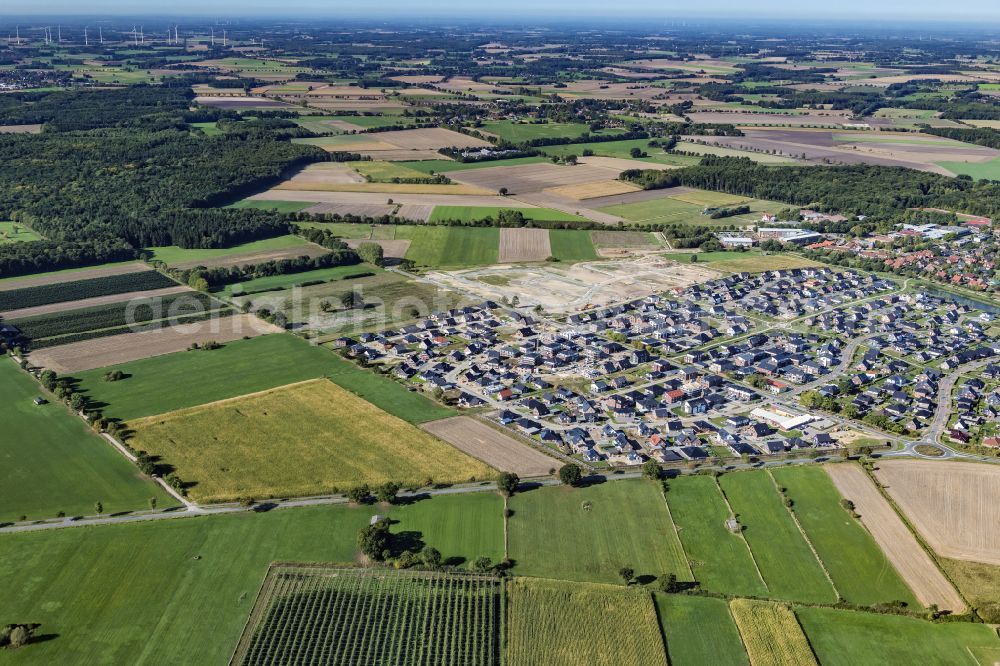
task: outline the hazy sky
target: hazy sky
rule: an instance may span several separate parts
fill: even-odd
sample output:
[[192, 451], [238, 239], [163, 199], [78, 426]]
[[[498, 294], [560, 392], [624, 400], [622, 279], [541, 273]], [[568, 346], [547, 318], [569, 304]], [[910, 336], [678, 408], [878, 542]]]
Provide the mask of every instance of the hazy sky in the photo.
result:
[[915, 21], [941, 19], [951, 22], [970, 22], [986, 20], [1000, 23], [1000, 0], [963, 0], [954, 4], [931, 0], [703, 0], [697, 2], [668, 0], [503, 0], [499, 3], [453, 0], [264, 0], [173, 0], [169, 3], [137, 0], [9, 0], [0, 4], [0, 20], [12, 14], [113, 14], [177, 16], [184, 15], [203, 15], [232, 17], [283, 16], [405, 18], [417, 17], [432, 18], [501, 17], [510, 19], [557, 16], [573, 19], [585, 19], [589, 17], [656, 18], [717, 17], [738, 20], [766, 18], [804, 18], [867, 19], [898, 18]]

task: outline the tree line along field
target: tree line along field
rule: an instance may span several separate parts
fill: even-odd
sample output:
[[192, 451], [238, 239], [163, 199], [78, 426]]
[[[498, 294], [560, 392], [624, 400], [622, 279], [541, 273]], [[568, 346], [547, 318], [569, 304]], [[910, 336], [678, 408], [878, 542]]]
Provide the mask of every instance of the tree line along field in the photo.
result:
[[[390, 517], [393, 531], [414, 542], [439, 548], [447, 561], [462, 568], [483, 554], [497, 561], [503, 552], [503, 502], [496, 494], [485, 492], [472, 495], [444, 495], [398, 506], [311, 507], [7, 535], [0, 542], [0, 581], [7, 591], [0, 617], [30, 617], [56, 638], [17, 653], [18, 663], [44, 664], [67, 660], [74, 663], [221, 663], [232, 654], [271, 562], [323, 562], [349, 564], [356, 559], [356, 535], [374, 513]], [[671, 664], [747, 663], [727, 599], [650, 592], [648, 587], [614, 587], [526, 578], [522, 585], [535, 591], [555, 588], [555, 596], [532, 594], [542, 608], [525, 610], [553, 628], [520, 637], [546, 655], [589, 653], [581, 638], [595, 645], [651, 646], [649, 609], [654, 602], [660, 616], [652, 615], [654, 630], [663, 629], [658, 664], [669, 654]], [[829, 608], [792, 607], [821, 664], [881, 665], [887, 663], [960, 663], [966, 654], [995, 655], [1000, 642], [989, 626], [961, 623], [935, 624], [912, 618]], [[649, 510], [656, 494], [636, 493], [640, 484], [656, 487], [648, 481], [609, 481], [603, 486], [622, 485], [638, 523]], [[514, 575], [522, 575], [520, 558], [533, 549], [537, 533], [510, 531]], [[561, 526], [569, 525], [584, 500], [555, 506]], [[576, 617], [592, 618], [598, 612], [604, 631], [580, 632]], [[635, 527], [630, 522], [607, 520], [602, 529], [618, 536]], [[607, 604], [636, 610], [623, 616], [608, 615]], [[232, 543], [253, 543], [253, 548], [232, 549]], [[515, 644], [512, 635], [506, 645], [508, 659]], [[588, 552], [578, 549], [569, 567]], [[661, 547], [652, 536], [647, 547]], [[616, 567], [631, 564], [622, 556]], [[572, 497], [577, 489], [559, 489]], [[541, 492], [533, 489], [513, 499]]]
[[436, 205], [428, 221], [432, 223], [455, 220], [463, 222], [471, 222], [498, 218], [500, 212], [505, 210], [519, 212], [528, 220], [562, 222], [576, 222], [587, 221], [583, 217], [557, 210], [544, 208], [492, 207], [462, 206], [454, 206]]
[[323, 378], [238, 398], [129, 422], [134, 433], [129, 439], [130, 446], [166, 460], [183, 480], [191, 484], [188, 495], [200, 502], [231, 501], [242, 497], [271, 498], [328, 494], [364, 484], [375, 486], [391, 481], [414, 486], [424, 485], [426, 479], [447, 483], [492, 479], [496, 471]]
[[54, 518], [60, 511], [70, 516], [93, 514], [96, 502], [101, 502], [107, 513], [146, 509], [150, 498], [155, 498], [162, 509], [174, 502], [160, 487], [140, 474], [137, 469], [52, 396], [45, 394], [51, 404], [35, 405], [32, 400], [42, 394], [35, 380], [8, 359], [0, 358], [0, 418], [4, 431], [0, 446], [0, 522], [19, 520], [23, 515], [30, 519]]
[[231, 662], [235, 664], [340, 664], [383, 663], [420, 665], [429, 663], [458, 666], [500, 666], [501, 661], [504, 583], [494, 576], [399, 571], [382, 571], [320, 567], [275, 566], [269, 571], [249, 623]]
[[0, 291], [0, 312], [79, 300], [96, 297], [173, 287], [178, 286], [175, 281], [155, 271], [145, 270], [123, 274], [78, 280]]

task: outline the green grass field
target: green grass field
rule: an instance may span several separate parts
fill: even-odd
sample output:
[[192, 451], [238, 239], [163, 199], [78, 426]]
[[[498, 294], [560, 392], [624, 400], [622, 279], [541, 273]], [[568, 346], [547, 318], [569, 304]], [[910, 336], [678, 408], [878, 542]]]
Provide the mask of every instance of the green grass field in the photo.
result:
[[357, 275], [382, 272], [378, 267], [362, 264], [361, 265], [341, 266], [297, 273], [262, 277], [240, 283], [227, 285], [222, 291], [228, 296], [286, 289], [308, 282], [321, 281], [326, 282], [344, 280]]
[[406, 485], [420, 485], [428, 478], [444, 484], [489, 479], [496, 474], [491, 468], [323, 378], [219, 403], [215, 403], [128, 422], [134, 432], [128, 443], [168, 462], [185, 481], [194, 483], [188, 494], [198, 502], [232, 501], [244, 497], [264, 498], [321, 495], [365, 484], [375, 486], [391, 481]]
[[382, 161], [362, 161], [349, 163], [349, 166], [372, 182], [391, 182], [395, 178], [405, 179], [420, 178], [425, 178], [427, 174], [407, 167], [398, 163]]
[[748, 546], [740, 536], [729, 532], [725, 525], [729, 512], [713, 478], [705, 476], [677, 478], [669, 482], [667, 498], [675, 522], [680, 531], [680, 537], [697, 579], [705, 589], [712, 591], [766, 597], [769, 592], [755, 570]]
[[[228, 342], [220, 349], [210, 351], [180, 352], [76, 374], [90, 400], [109, 405], [105, 410], [108, 415], [127, 420], [164, 413], [326, 375], [334, 372], [343, 361], [328, 351], [289, 334], [272, 334], [251, 339]], [[128, 378], [115, 382], [104, 382], [102, 377], [111, 369], [122, 370]]]
[[39, 633], [54, 637], [10, 656], [18, 664], [92, 663], [168, 664], [225, 663], [234, 649], [268, 566], [272, 561], [353, 562], [357, 533], [375, 511], [375, 507], [347, 508], [317, 507], [267, 513], [180, 519], [129, 525], [79, 528], [5, 536], [0, 542], [0, 579], [6, 591], [0, 610], [0, 622], [13, 622], [24, 616], [41, 624]]
[[213, 121], [214, 122], [206, 122], [190, 123], [191, 127], [198, 128], [205, 136], [214, 136], [222, 134], [222, 131], [218, 128], [217, 123]]
[[730, 665], [749, 664], [740, 636], [725, 600], [716, 598], [681, 595], [671, 595], [656, 593], [654, 598], [669, 657], [670, 663], [678, 665], [723, 664]]
[[499, 136], [503, 139], [513, 143], [519, 143], [529, 140], [540, 138], [561, 138], [566, 137], [571, 138], [580, 136], [585, 133], [589, 132], [589, 127], [581, 123], [548, 123], [540, 124], [518, 123], [507, 120], [483, 122], [482, 130]]
[[272, 200], [254, 200], [246, 199], [227, 207], [232, 208], [251, 208], [263, 210], [274, 211], [281, 213], [292, 213], [301, 211], [314, 205], [312, 202], [303, 202]]
[[585, 218], [558, 210], [545, 208], [523, 208], [448, 206], [435, 206], [429, 219], [431, 223], [449, 220], [459, 220], [465, 222], [484, 220], [488, 218], [497, 219], [501, 210], [513, 210], [521, 212], [526, 219], [541, 221], [586, 221]]
[[[418, 423], [454, 415], [453, 411], [443, 407], [389, 379], [358, 367], [325, 349], [288, 334], [272, 334], [225, 344], [221, 349], [205, 352], [181, 352], [76, 374], [86, 394], [96, 403], [109, 405], [104, 410], [110, 416], [130, 420], [169, 412], [323, 376], [385, 410], [409, 422]], [[102, 377], [112, 369], [122, 370], [128, 378], [115, 382], [104, 382]]]
[[552, 256], [561, 261], [580, 261], [595, 260], [599, 258], [595, 249], [590, 232], [585, 230], [563, 230], [551, 229], [549, 234]]
[[[743, 226], [756, 223], [763, 212], [774, 213], [785, 206], [777, 202], [749, 199], [722, 193], [696, 190], [688, 193], [644, 201], [603, 207], [598, 210], [638, 223], [681, 224], [698, 226], [719, 227], [732, 225]], [[730, 206], [748, 204], [751, 212], [747, 214], [716, 219], [701, 213], [707, 206]]]
[[796, 613], [813, 649], [823, 666], [880, 666], [886, 664], [920, 664], [924, 666], [952, 666], [958, 664], [973, 666], [995, 663], [1000, 656], [1000, 642], [995, 631], [986, 625], [962, 623], [935, 624], [913, 618], [822, 608], [798, 608]]
[[405, 257], [420, 265], [435, 267], [442, 266], [469, 266], [494, 264], [498, 261], [499, 241], [499, 228], [458, 227], [428, 226], [430, 227], [406, 226], [397, 229], [396, 239], [408, 239], [412, 241]]
[[434, 547], [441, 552], [443, 561], [457, 566], [468, 565], [478, 557], [485, 556], [496, 562], [501, 561], [504, 555], [503, 532], [503, 500], [495, 491], [461, 495], [445, 495], [379, 510], [390, 518], [393, 523], [390, 529], [395, 534], [415, 533], [426, 546]]
[[11, 243], [41, 240], [41, 236], [22, 224], [6, 221], [0, 221], [0, 245]]
[[240, 254], [288, 249], [307, 245], [306, 241], [300, 237], [293, 235], [285, 235], [226, 248], [187, 249], [174, 246], [147, 248], [153, 252], [153, 259], [163, 261], [169, 265], [174, 264], [213, 259]]
[[823, 264], [794, 255], [782, 254], [763, 254], [757, 251], [738, 252], [734, 251], [720, 251], [718, 252], [669, 252], [663, 255], [665, 258], [684, 263], [689, 262], [693, 253], [697, 257], [698, 263], [707, 263], [714, 269], [731, 272], [747, 272], [752, 273], [795, 268], [819, 266]]
[[850, 603], [868, 605], [899, 600], [907, 602], [911, 608], [920, 608], [918, 602], [864, 527], [839, 506], [841, 497], [824, 470], [818, 467], [798, 466], [773, 470], [773, 476], [794, 501], [793, 510], [831, 576], [840, 594]]
[[960, 162], [937, 162], [938, 165], [958, 175], [967, 175], [975, 179], [1000, 180], [1000, 158], [996, 158], [992, 160], [984, 163]]
[[434, 402], [420, 393], [410, 391], [401, 384], [368, 370], [363, 369], [337, 356], [333, 356], [332, 371], [326, 371], [327, 376], [336, 384], [348, 390], [389, 413], [411, 423], [417, 424], [449, 417], [456, 415], [455, 411]]
[[0, 442], [0, 521], [17, 520], [23, 515], [30, 519], [53, 518], [61, 511], [70, 516], [94, 514], [96, 502], [100, 501], [107, 513], [148, 508], [148, 499], [155, 496], [160, 507], [172, 506], [175, 502], [153, 482], [141, 476], [136, 468], [51, 396], [47, 396], [52, 403], [36, 407], [31, 400], [43, 394], [33, 379], [8, 359], [0, 357], [0, 419], [5, 433]]
[[701, 160], [697, 157], [668, 153], [659, 148], [649, 146], [649, 139], [632, 139], [619, 141], [589, 142], [549, 146], [538, 148], [547, 155], [562, 157], [569, 155], [583, 156], [584, 151], [592, 151], [594, 155], [627, 159], [636, 159], [631, 157], [631, 151], [636, 148], [646, 153], [647, 157], [637, 159], [654, 165], [659, 164], [677, 167], [695, 165]]
[[540, 156], [530, 156], [532, 157], [514, 158], [503, 160], [472, 162], [465, 163], [449, 160], [402, 161], [397, 164], [426, 174], [465, 170], [506, 166], [515, 166], [549, 161], [545, 158]]
[[682, 580], [690, 580], [684, 554], [656, 484], [643, 481], [615, 481], [582, 488], [542, 488], [515, 495], [509, 504], [514, 513], [510, 520], [511, 557], [516, 561], [518, 574], [597, 582], [611, 582], [619, 580], [617, 572], [623, 566], [631, 566], [639, 576], [658, 576], [672, 572]]
[[763, 577], [769, 588], [769, 597], [820, 603], [835, 603], [838, 595], [825, 576], [821, 565], [814, 555], [783, 504], [770, 476], [761, 470], [726, 474], [720, 477], [720, 484], [739, 520]]

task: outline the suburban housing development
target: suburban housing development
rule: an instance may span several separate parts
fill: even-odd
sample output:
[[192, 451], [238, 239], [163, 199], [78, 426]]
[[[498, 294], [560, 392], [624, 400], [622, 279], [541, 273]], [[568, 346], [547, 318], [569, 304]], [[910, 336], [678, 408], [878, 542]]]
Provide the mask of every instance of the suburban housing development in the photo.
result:
[[858, 2], [819, 9], [788, 6], [773, 23], [744, 16], [680, 19], [645, 3], [513, 3], [503, 11], [385, 0], [351, 11], [305, 2], [284, 8], [178, 1], [177, 7], [73, 8], [42, 0], [37, 9], [0, 8], [0, 170], [0, 664], [316, 664], [861, 666], [1000, 663], [1000, 272], [1000, 58], [993, 18], [974, 24], [860, 22]]

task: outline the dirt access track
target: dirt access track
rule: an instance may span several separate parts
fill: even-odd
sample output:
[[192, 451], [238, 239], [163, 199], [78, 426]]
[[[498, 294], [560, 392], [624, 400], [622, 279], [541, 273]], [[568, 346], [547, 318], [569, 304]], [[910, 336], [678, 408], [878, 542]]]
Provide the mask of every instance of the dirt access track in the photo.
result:
[[500, 471], [512, 472], [523, 478], [528, 477], [547, 476], [550, 470], [557, 466], [557, 460], [471, 417], [459, 416], [422, 424], [421, 428], [465, 453]]
[[939, 555], [950, 558], [1000, 565], [1000, 513], [996, 510], [1000, 503], [1000, 466], [967, 462], [905, 460], [879, 461], [876, 476], [921, 536]]
[[925, 606], [936, 604], [939, 608], [959, 613], [966, 611], [966, 605], [890, 504], [882, 495], [861, 467], [852, 463], [841, 463], [824, 466], [843, 498], [853, 502], [862, 522], [919, 601]]
[[60, 374], [78, 372], [124, 363], [185, 350], [193, 343], [202, 344], [213, 340], [220, 343], [282, 331], [278, 328], [251, 315], [234, 315], [186, 324], [95, 339], [39, 350], [30, 354], [30, 361], [33, 365], [52, 370]]
[[105, 305], [129, 301], [136, 299], [154, 299], [186, 292], [195, 292], [189, 286], [177, 285], [178, 286], [159, 289], [131, 292], [61, 302], [0, 313], [6, 319], [22, 318]]

